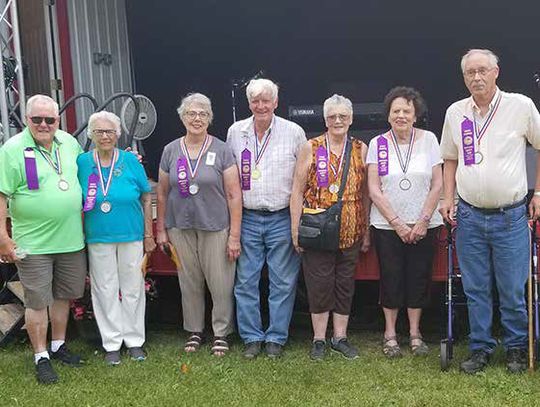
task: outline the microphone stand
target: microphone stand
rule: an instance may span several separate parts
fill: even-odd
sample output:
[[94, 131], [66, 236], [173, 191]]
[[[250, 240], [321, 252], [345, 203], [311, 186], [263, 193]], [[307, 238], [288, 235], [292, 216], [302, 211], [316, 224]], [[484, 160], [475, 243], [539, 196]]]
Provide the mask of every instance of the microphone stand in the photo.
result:
[[238, 90], [243, 88], [247, 86], [251, 80], [260, 78], [265, 75], [263, 70], [259, 70], [256, 74], [251, 77], [247, 79], [243, 78], [237, 79], [233, 79], [231, 82], [231, 93], [232, 109], [233, 123], [237, 121], [236, 118], [236, 95]]

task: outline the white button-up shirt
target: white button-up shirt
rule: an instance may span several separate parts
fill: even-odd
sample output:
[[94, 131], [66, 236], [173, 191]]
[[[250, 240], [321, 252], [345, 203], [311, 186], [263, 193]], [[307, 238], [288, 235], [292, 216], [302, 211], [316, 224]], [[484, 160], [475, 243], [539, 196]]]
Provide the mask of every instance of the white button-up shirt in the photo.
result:
[[[251, 178], [251, 190], [243, 190], [243, 206], [248, 209], [276, 211], [289, 206], [289, 201], [292, 189], [293, 178], [297, 155], [299, 148], [306, 140], [305, 131], [298, 125], [275, 115], [270, 126], [259, 144], [259, 151], [267, 138], [270, 137], [267, 147], [263, 154], [257, 167], [262, 175], [257, 179]], [[251, 153], [251, 171], [255, 170], [256, 149], [255, 138], [254, 121], [253, 116], [247, 119], [236, 122], [228, 129], [227, 144], [231, 147], [239, 168], [241, 168], [241, 155], [243, 150], [247, 148]]]
[[[507, 206], [522, 200], [527, 195], [526, 153], [527, 140], [536, 149], [540, 149], [540, 115], [532, 100], [524, 95], [497, 91], [491, 103], [489, 112], [482, 119], [472, 96], [454, 103], [447, 110], [441, 138], [441, 154], [443, 159], [457, 160], [456, 185], [459, 196], [468, 203], [481, 208], [497, 208]], [[475, 151], [482, 153], [483, 159], [479, 164], [465, 165], [464, 160], [462, 143], [461, 124], [465, 117], [476, 123], [476, 128], [482, 128], [494, 108], [500, 94], [501, 101], [479, 144], [475, 136]]]

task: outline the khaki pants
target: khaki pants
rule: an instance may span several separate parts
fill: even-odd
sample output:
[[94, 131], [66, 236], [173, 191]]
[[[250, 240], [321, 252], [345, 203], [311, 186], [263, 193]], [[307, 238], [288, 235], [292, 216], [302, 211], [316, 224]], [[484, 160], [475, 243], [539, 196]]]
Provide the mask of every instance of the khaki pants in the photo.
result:
[[234, 310], [233, 291], [236, 263], [228, 260], [226, 252], [229, 229], [216, 232], [173, 228], [168, 230], [169, 239], [177, 250], [182, 266], [178, 273], [182, 297], [183, 321], [184, 329], [189, 332], [203, 332], [205, 323], [205, 281], [211, 294], [213, 303], [212, 316], [212, 326], [215, 336], [225, 336], [233, 332], [234, 320]]

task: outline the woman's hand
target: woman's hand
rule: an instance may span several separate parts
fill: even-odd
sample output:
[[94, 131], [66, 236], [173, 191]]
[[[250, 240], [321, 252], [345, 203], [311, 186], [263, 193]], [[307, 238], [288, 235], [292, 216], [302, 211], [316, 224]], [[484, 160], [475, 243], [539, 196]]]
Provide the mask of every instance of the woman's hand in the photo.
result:
[[163, 250], [163, 246], [167, 244], [169, 241], [168, 235], [166, 231], [164, 230], [162, 231], [158, 231], [156, 237], [156, 242], [162, 251]]
[[303, 248], [299, 246], [298, 237], [298, 228], [294, 229], [295, 228], [291, 229], [291, 235], [292, 241], [295, 251], [299, 254], [301, 254], [304, 250]]
[[400, 219], [393, 223], [393, 225], [394, 229], [400, 238], [404, 243], [411, 243], [410, 238], [410, 234], [412, 230], [405, 222]]
[[149, 254], [150, 253], [154, 251], [157, 246], [155, 241], [153, 237], [145, 237], [143, 243], [144, 248], [144, 252]]
[[368, 251], [371, 244], [370, 232], [369, 228], [364, 235], [361, 246], [361, 249], [360, 247], [361, 252], [365, 253]]
[[427, 222], [423, 220], [419, 220], [414, 226], [411, 231], [410, 234], [409, 238], [410, 242], [411, 243], [415, 244], [426, 236], [427, 232], [427, 226], [428, 226]]
[[233, 262], [234, 261], [240, 256], [241, 249], [240, 240], [238, 237], [234, 237], [230, 235], [229, 234], [227, 245], [227, 254], [229, 261]]

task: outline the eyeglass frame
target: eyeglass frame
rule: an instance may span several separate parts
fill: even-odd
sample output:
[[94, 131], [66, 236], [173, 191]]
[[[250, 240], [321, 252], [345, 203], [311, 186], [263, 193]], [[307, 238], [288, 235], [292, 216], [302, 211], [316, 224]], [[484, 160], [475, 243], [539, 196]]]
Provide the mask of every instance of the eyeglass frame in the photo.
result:
[[45, 120], [45, 124], [50, 126], [55, 124], [57, 120], [57, 117], [37, 116], [31, 116], [33, 117], [29, 117], [30, 121], [35, 125], [41, 125]]
[[189, 110], [191, 111], [186, 111], [183, 116], [190, 120], [195, 120], [196, 118], [200, 118], [201, 120], [206, 121], [210, 119], [210, 113], [206, 111], [202, 111], [196, 112], [198, 111]]
[[102, 137], [105, 135], [112, 138], [112, 137], [117, 135], [117, 131], [113, 129], [94, 129], [90, 132], [93, 136]]
[[489, 73], [497, 67], [485, 68], [487, 67], [482, 67], [478, 69], [470, 69], [466, 71], [463, 72], [464, 77], [470, 79], [474, 78], [477, 74], [481, 77], [485, 77]]

